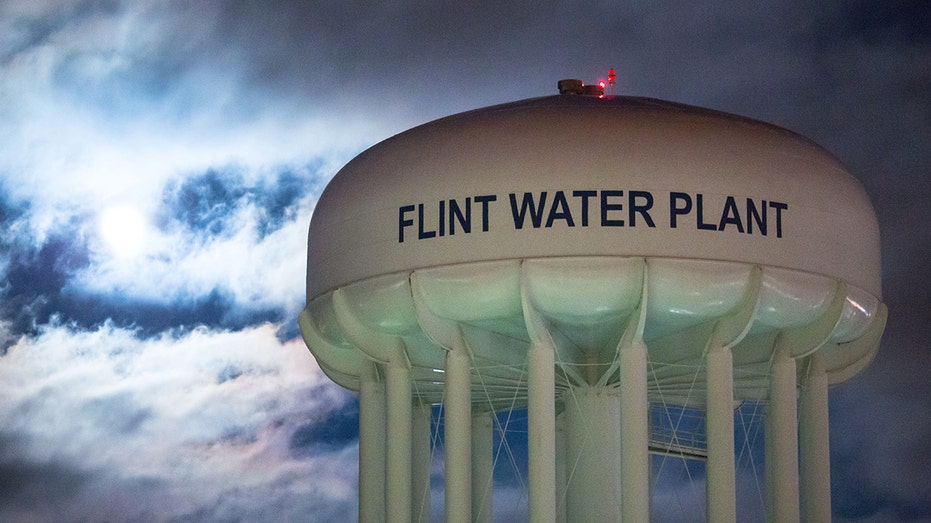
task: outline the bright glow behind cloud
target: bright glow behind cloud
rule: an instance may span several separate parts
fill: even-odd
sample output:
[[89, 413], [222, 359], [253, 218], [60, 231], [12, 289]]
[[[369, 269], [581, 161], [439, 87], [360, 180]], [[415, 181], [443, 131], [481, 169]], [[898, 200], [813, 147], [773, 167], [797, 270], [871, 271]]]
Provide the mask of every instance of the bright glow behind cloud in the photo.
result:
[[[213, 29], [209, 9], [186, 13], [157, 9], [158, 3], [137, 2], [129, 6], [94, 9], [93, 4], [80, 4], [71, 16], [53, 7], [43, 14], [17, 3], [6, 9], [32, 12], [36, 18], [0, 24], [0, 28], [12, 34], [0, 52], [0, 62], [7, 62], [0, 80], [0, 136], [6, 148], [19, 152], [0, 156], [0, 169], [4, 174], [4, 189], [14, 201], [31, 201], [33, 235], [41, 241], [59, 222], [62, 209], [95, 210], [121, 202], [146, 212], [153, 211], [165, 183], [185, 173], [201, 172], [213, 166], [235, 164], [259, 172], [271, 165], [300, 165], [319, 158], [338, 165], [386, 132], [360, 113], [337, 114], [287, 98], [254, 103], [259, 93], [245, 85], [240, 66], [234, 60], [225, 67], [198, 59], [210, 50], [200, 47]], [[22, 33], [18, 28], [32, 25], [44, 29], [39, 35]], [[179, 24], [188, 26], [183, 38], [176, 33]], [[332, 121], [340, 121], [340, 132], [333, 132]]]
[[[0, 155], [0, 187], [11, 202], [26, 203], [23, 215], [8, 228], [15, 233], [14, 241], [39, 248], [55, 235], [76, 233], [88, 240], [89, 260], [66, 284], [67, 292], [94, 296], [111, 295], [158, 304], [189, 302], [218, 291], [244, 310], [282, 309], [296, 313], [303, 295], [304, 239], [314, 199], [330, 176], [354, 153], [385, 135], [384, 129], [358, 112], [332, 113], [325, 104], [303, 105], [302, 99], [272, 97], [250, 85], [235, 49], [216, 50], [205, 47], [215, 28], [216, 6], [188, 11], [166, 10], [159, 2], [63, 4], [42, 9], [26, 2], [5, 4], [8, 18], [0, 17], [0, 29], [9, 31], [0, 52], [6, 70], [0, 77], [0, 141], [15, 154]], [[218, 166], [235, 166], [243, 183], [257, 191], [271, 190], [282, 170], [298, 172], [306, 186], [270, 234], [259, 229], [265, 209], [249, 200], [228, 211], [231, 228], [218, 238], [203, 230], [178, 228], [153, 222], [158, 216], [173, 212], [163, 200], [169, 187]], [[112, 217], [117, 208], [125, 215]]]
[[139, 255], [135, 257], [98, 256], [92, 264], [75, 276], [71, 285], [73, 289], [96, 295], [118, 293], [123, 297], [167, 304], [173, 300], [188, 300], [207, 295], [217, 288], [228, 294], [238, 307], [253, 309], [288, 306], [292, 308], [302, 302], [304, 290], [303, 275], [306, 267], [305, 220], [309, 219], [316, 197], [312, 194], [295, 201], [279, 228], [263, 236], [258, 229], [264, 210], [250, 203], [234, 209], [222, 217], [228, 225], [221, 235], [209, 235], [199, 230], [191, 231], [172, 226], [147, 232], [145, 244], [139, 246]]
[[149, 232], [149, 226], [142, 215], [133, 207], [125, 205], [118, 205], [107, 208], [96, 217], [99, 231], [107, 249], [116, 257], [121, 259], [130, 258], [138, 254], [146, 243]]

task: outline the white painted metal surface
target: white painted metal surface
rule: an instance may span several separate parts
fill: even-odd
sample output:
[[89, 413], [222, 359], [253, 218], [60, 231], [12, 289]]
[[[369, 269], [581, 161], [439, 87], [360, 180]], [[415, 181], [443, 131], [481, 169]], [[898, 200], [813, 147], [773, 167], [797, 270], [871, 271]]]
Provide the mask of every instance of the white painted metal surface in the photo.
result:
[[[410, 521], [411, 504], [411, 405], [446, 403], [447, 420], [447, 520], [466, 520], [490, 509], [489, 496], [475, 488], [476, 472], [468, 448], [474, 440], [471, 416], [517, 404], [529, 408], [529, 510], [532, 521], [552, 521], [563, 512], [571, 522], [599, 514], [638, 520], [650, 514], [646, 424], [648, 403], [662, 399], [707, 409], [708, 520], [735, 520], [732, 406], [743, 399], [768, 400], [779, 437], [773, 437], [771, 513], [797, 521], [801, 509], [825, 517], [815, 506], [829, 504], [829, 490], [814, 480], [826, 467], [826, 385], [846, 380], [866, 367], [877, 351], [886, 316], [880, 290], [878, 225], [865, 192], [832, 156], [805, 139], [777, 127], [717, 112], [650, 99], [561, 95], [477, 110], [423, 125], [378, 144], [349, 163], [329, 184], [313, 213], [308, 244], [307, 307], [300, 317], [301, 331], [322, 369], [339, 384], [362, 392], [361, 475], [386, 474], [386, 483], [365, 478], [359, 489], [384, 484], [385, 500], [360, 499], [360, 515], [387, 512], [388, 520]], [[556, 416], [570, 410], [566, 459], [590, 463], [573, 472], [556, 458]], [[803, 379], [801, 478], [796, 435], [796, 367], [812, 373]], [[378, 436], [387, 433], [384, 463], [370, 457]], [[618, 496], [584, 496], [595, 488]], [[585, 423], [586, 411], [599, 421]]]

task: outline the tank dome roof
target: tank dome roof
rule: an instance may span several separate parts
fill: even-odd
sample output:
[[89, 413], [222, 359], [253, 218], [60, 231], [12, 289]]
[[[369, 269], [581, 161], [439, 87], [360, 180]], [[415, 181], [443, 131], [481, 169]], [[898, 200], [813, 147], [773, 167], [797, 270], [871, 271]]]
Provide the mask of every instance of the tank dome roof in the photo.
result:
[[880, 297], [879, 234], [875, 214], [863, 188], [830, 153], [797, 134], [769, 124], [721, 112], [649, 98], [558, 95], [498, 105], [446, 117], [400, 133], [362, 152], [336, 175], [320, 197], [311, 221], [308, 244], [307, 300], [344, 285], [381, 275], [422, 268], [473, 262], [560, 256], [635, 256], [745, 262], [802, 271], [838, 278]]

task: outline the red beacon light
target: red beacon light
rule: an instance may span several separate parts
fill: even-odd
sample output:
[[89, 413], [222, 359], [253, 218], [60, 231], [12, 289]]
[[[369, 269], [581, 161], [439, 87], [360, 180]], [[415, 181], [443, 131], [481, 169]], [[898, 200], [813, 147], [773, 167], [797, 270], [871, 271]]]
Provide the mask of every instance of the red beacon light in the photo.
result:
[[600, 98], [604, 98], [604, 87], [603, 82], [598, 82], [597, 84], [589, 85], [583, 85], [582, 88], [581, 94], [587, 96], [592, 96]]
[[603, 80], [599, 80], [597, 86], [598, 84], [599, 92], [598, 96], [599, 98], [603, 98], [605, 97], [604, 90], [605, 92], [606, 82]]
[[565, 79], [558, 82], [558, 88], [561, 95], [574, 95], [591, 96], [601, 98], [605, 98], [605, 83], [603, 80], [591, 85], [586, 85], [581, 80], [573, 79]]

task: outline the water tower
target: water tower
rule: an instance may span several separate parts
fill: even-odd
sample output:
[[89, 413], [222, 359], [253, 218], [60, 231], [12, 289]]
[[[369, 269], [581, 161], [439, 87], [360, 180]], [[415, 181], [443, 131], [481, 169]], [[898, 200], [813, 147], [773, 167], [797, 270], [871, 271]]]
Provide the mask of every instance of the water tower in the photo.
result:
[[743, 400], [765, 401], [766, 506], [772, 520], [830, 521], [827, 389], [859, 373], [876, 354], [887, 315], [881, 300], [879, 238], [876, 218], [864, 189], [829, 153], [793, 132], [739, 116], [648, 98], [606, 96], [575, 81], [562, 81], [559, 94], [469, 111], [418, 126], [371, 147], [342, 168], [322, 193], [311, 220], [308, 243], [307, 306], [299, 320], [306, 343], [329, 378], [360, 395], [360, 521], [416, 521], [429, 511], [430, 406], [442, 403], [445, 419], [444, 498], [447, 521], [491, 521], [491, 427], [497, 409], [526, 407], [530, 521], [648, 521], [650, 513], [650, 405], [660, 402], [700, 409], [705, 418], [706, 519], [714, 522], [735, 521], [734, 408]]

